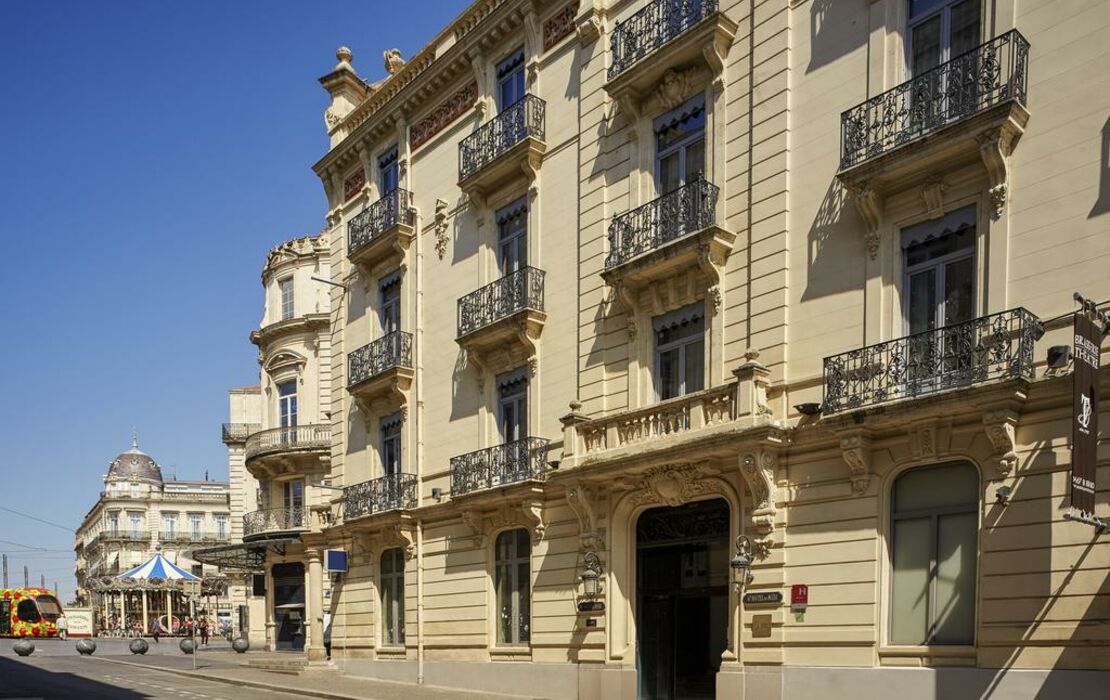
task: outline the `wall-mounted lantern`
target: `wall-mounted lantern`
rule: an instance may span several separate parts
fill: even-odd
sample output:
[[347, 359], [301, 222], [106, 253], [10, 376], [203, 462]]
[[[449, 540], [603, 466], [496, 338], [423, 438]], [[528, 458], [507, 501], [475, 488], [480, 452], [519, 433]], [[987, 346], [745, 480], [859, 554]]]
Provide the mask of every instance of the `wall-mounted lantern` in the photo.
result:
[[600, 579], [602, 570], [600, 558], [596, 552], [591, 551], [584, 554], [584, 568], [580, 576], [583, 586], [583, 592], [586, 599], [578, 603], [578, 612], [593, 613], [604, 611], [605, 607], [603, 602], [596, 600], [600, 595], [601, 589]]
[[751, 583], [754, 577], [751, 571], [752, 563], [752, 543], [746, 535], [739, 535], [736, 540], [736, 553], [729, 562], [733, 572], [733, 580], [737, 591], [741, 590], [747, 585]]

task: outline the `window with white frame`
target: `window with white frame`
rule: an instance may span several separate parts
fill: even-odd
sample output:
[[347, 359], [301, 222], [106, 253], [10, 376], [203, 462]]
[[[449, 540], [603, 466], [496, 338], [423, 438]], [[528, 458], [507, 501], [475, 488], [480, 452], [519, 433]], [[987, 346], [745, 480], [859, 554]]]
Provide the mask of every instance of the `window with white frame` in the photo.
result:
[[524, 97], [525, 93], [524, 58], [524, 48], [519, 48], [496, 65], [498, 110], [503, 111], [513, 105]]
[[401, 276], [400, 271], [396, 271], [379, 280], [380, 305], [379, 310], [379, 321], [384, 335], [400, 330], [401, 296]]
[[391, 548], [382, 552], [380, 569], [381, 587], [380, 591], [382, 618], [382, 641], [384, 645], [403, 645], [405, 641], [405, 560], [402, 548]]
[[383, 197], [391, 193], [399, 187], [399, 166], [398, 149], [397, 145], [393, 145], [378, 157], [378, 180], [380, 195]]
[[380, 456], [382, 465], [383, 475], [394, 475], [399, 473], [401, 468], [402, 447], [401, 442], [402, 418], [399, 412], [382, 419], [380, 426]]
[[655, 172], [658, 195], [665, 195], [693, 181], [704, 177], [705, 166], [705, 138], [706, 116], [704, 94], [699, 94], [677, 108], [655, 119], [653, 124], [656, 144], [656, 161]]
[[498, 261], [499, 269], [502, 275], [507, 275], [516, 271], [527, 265], [527, 200], [522, 198], [496, 212], [496, 217], [498, 237]]
[[304, 507], [304, 482], [301, 480], [283, 482], [283, 505], [287, 510], [298, 511]]
[[907, 334], [920, 333], [971, 320], [976, 317], [975, 284], [976, 210], [973, 205], [949, 213], [937, 220], [920, 223], [902, 230], [902, 241], [904, 268], [904, 317]]
[[216, 514], [215, 518], [216, 522], [216, 533], [218, 538], [222, 539], [228, 536], [228, 514]]
[[203, 535], [203, 531], [204, 515], [200, 513], [189, 513], [190, 531], [190, 537], [195, 540], [200, 539]]
[[981, 43], [981, 0], [908, 0], [908, 37], [907, 58], [910, 77], [919, 76], [953, 58], [973, 49]]
[[528, 401], [528, 373], [527, 368], [521, 368], [498, 376], [496, 384], [498, 395], [498, 416], [500, 436], [503, 443], [511, 442], [523, 439], [528, 435], [527, 415]]
[[279, 284], [281, 299], [281, 319], [285, 320], [293, 318], [294, 314], [294, 281], [292, 277], [280, 280]]
[[977, 470], [967, 462], [912, 469], [898, 477], [893, 486], [890, 546], [891, 571], [890, 642], [897, 645], [970, 644], [974, 643], [978, 522], [979, 480]]
[[176, 536], [177, 512], [162, 512], [162, 526], [163, 536], [167, 538], [171, 538]]
[[297, 426], [297, 389], [295, 380], [291, 380], [278, 384], [279, 424], [281, 428], [289, 428]]
[[531, 544], [528, 531], [523, 528], [503, 532], [498, 535], [495, 546], [495, 583], [497, 614], [497, 644], [502, 645], [521, 645], [530, 643], [530, 566]]
[[655, 389], [658, 400], [666, 400], [704, 389], [704, 355], [705, 349], [704, 304], [700, 302], [654, 318], [653, 327], [655, 342]]
[[119, 535], [119, 512], [110, 512], [108, 515], [108, 530], [113, 535]]

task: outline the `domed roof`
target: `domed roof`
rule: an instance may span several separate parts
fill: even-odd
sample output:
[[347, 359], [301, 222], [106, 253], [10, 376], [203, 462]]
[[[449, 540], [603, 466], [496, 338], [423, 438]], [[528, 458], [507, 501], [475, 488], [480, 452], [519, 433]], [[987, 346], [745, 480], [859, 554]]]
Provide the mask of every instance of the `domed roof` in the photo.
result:
[[152, 458], [138, 448], [137, 438], [133, 438], [131, 448], [114, 459], [111, 463], [106, 479], [129, 480], [139, 479], [161, 483], [163, 479], [160, 468]]

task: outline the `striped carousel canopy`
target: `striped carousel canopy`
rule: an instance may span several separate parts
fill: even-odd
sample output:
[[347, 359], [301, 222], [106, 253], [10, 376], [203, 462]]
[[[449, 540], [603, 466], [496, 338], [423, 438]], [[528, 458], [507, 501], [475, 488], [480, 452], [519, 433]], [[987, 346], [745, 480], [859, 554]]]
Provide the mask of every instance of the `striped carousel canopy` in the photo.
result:
[[149, 560], [138, 566], [117, 576], [116, 579], [149, 580], [155, 578], [166, 580], [200, 580], [198, 577], [169, 562], [162, 554], [158, 553]]

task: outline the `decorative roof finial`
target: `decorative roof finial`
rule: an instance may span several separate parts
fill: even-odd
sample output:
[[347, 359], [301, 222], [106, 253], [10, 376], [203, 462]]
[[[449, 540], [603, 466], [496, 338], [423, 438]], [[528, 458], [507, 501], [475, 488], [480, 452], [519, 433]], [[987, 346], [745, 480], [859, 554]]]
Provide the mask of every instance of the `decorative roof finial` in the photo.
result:
[[138, 450], [137, 434], [137, 430], [134, 426], [133, 429], [132, 442], [131, 446], [132, 450]]
[[339, 62], [335, 69], [337, 70], [344, 67], [353, 70], [351, 63], [353, 55], [350, 49], [346, 46], [340, 46], [336, 52], [336, 57]]

